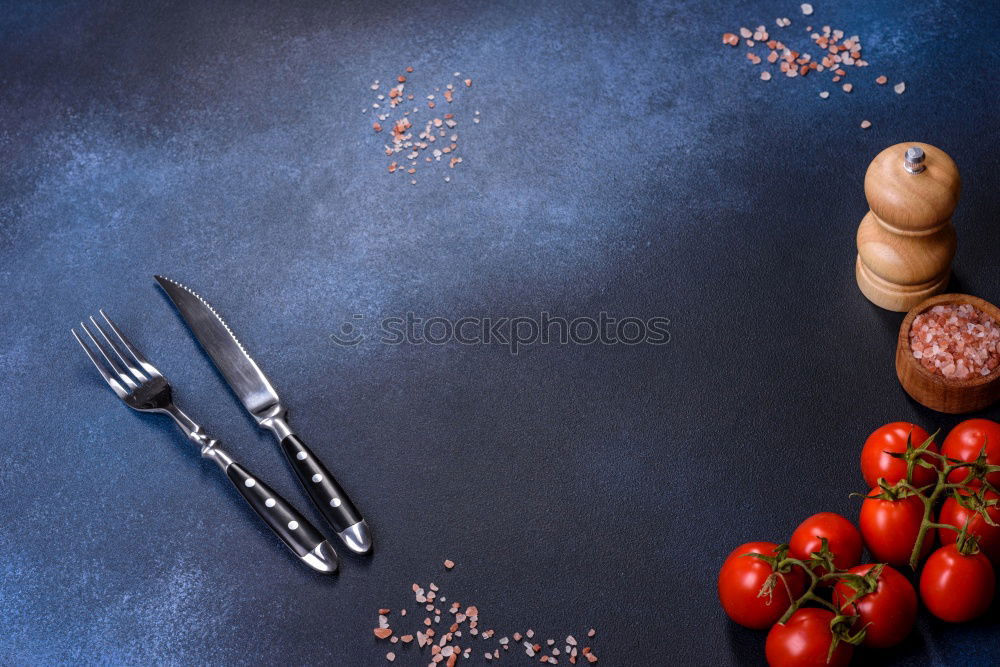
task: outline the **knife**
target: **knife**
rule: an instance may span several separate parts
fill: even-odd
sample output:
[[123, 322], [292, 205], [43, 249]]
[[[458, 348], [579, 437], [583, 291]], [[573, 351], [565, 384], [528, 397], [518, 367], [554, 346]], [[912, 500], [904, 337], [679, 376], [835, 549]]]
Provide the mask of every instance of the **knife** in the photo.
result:
[[191, 289], [171, 279], [158, 275], [154, 277], [178, 310], [186, 323], [231, 388], [259, 425], [273, 433], [293, 470], [309, 496], [349, 549], [358, 554], [368, 554], [372, 544], [368, 525], [337, 481], [325, 466], [291, 429], [287, 421], [287, 411], [267, 378], [213, 307]]

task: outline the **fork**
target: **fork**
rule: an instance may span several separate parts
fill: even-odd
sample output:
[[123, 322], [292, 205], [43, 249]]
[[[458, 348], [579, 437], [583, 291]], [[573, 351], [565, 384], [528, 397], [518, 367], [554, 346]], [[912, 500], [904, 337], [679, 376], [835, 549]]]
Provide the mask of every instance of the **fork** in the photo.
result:
[[306, 564], [318, 572], [335, 573], [338, 567], [337, 555], [327, 540], [287, 501], [236, 461], [220, 447], [218, 441], [208, 436], [202, 428], [174, 404], [171, 387], [166, 379], [129, 341], [103, 310], [98, 311], [116, 338], [116, 344], [92, 315], [88, 320], [104, 341], [103, 345], [82, 321], [80, 327], [100, 354], [100, 359], [75, 330], [71, 329], [72, 334], [116, 395], [129, 407], [136, 411], [168, 414], [193, 443], [200, 447], [202, 457], [211, 459], [223, 470], [242, 496], [278, 537]]

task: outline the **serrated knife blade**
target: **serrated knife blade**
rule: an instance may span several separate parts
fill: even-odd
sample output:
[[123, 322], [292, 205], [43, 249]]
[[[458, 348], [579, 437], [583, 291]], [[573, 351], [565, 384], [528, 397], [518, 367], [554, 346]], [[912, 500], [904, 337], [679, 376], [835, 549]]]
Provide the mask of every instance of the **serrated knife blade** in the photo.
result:
[[157, 274], [155, 279], [173, 303], [194, 335], [236, 395], [260, 426], [272, 432], [303, 487], [316, 506], [349, 548], [356, 553], [368, 553], [371, 548], [370, 532], [366, 523], [347, 495], [327, 468], [290, 428], [287, 421], [287, 411], [270, 382], [221, 316], [204, 298], [187, 286]]
[[162, 276], [154, 276], [174, 304], [203, 348], [247, 410], [255, 417], [266, 414], [276, 405], [280, 405], [280, 399], [267, 378], [247, 352], [220, 315], [209, 304], [190, 288]]

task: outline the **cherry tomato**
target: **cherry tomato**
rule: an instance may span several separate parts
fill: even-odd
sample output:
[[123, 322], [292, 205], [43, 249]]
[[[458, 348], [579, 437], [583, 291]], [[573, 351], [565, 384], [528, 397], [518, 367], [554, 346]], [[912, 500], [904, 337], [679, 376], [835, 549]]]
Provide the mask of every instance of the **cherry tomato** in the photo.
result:
[[976, 618], [987, 611], [993, 599], [996, 583], [994, 570], [988, 558], [980, 552], [972, 555], [962, 555], [954, 543], [939, 548], [929, 557], [922, 571], [919, 584], [921, 597], [930, 612], [940, 619], [951, 622], [963, 622]]
[[[891, 485], [906, 478], [908, 462], [891, 456], [885, 452], [902, 453], [906, 451], [908, 435], [913, 447], [918, 447], [930, 437], [926, 430], [916, 425], [906, 422], [893, 422], [878, 428], [867, 439], [861, 452], [861, 468], [864, 479], [869, 487], [877, 487], [880, 477]], [[934, 483], [937, 477], [936, 471], [914, 464], [911, 483], [918, 488]], [[926, 449], [937, 453], [938, 449], [936, 443], [931, 443]], [[921, 459], [936, 465], [937, 461], [931, 457], [925, 456]]]
[[[953, 496], [949, 496], [943, 503], [938, 516], [938, 523], [950, 524], [960, 529], [970, 515], [974, 515], [969, 525], [969, 534], [978, 536], [978, 543], [981, 550], [991, 561], [995, 567], [1000, 567], [1000, 504], [988, 508], [987, 513], [997, 526], [990, 526], [979, 513], [961, 506]], [[959, 533], [946, 529], [938, 529], [939, 539], [943, 545], [954, 543]], [[987, 490], [984, 497], [987, 501], [1000, 499], [999, 495]]]
[[[993, 465], [1000, 465], [1000, 424], [987, 419], [976, 418], [963, 421], [953, 428], [942, 444], [941, 453], [953, 459], [964, 461], [975, 461], [985, 445], [987, 462]], [[962, 483], [968, 474], [968, 469], [957, 469], [948, 476], [948, 482]], [[987, 480], [995, 487], [1000, 488], [1000, 471], [988, 475]], [[978, 480], [971, 485], [978, 486]]]
[[[774, 557], [777, 545], [770, 542], [751, 542], [739, 546], [727, 557], [719, 573], [718, 586], [719, 597], [725, 611], [733, 621], [751, 629], [766, 629], [773, 625], [787, 610], [794, 598], [798, 598], [804, 592], [806, 574], [799, 568], [793, 568], [784, 575], [788, 588], [779, 580], [774, 587], [772, 596], [757, 596], [773, 570], [770, 564], [747, 554], [755, 553]], [[793, 598], [788, 597], [790, 588]]]
[[[918, 608], [916, 592], [907, 578], [891, 567], [885, 565], [880, 574], [874, 591], [851, 602], [857, 591], [845, 581], [838, 581], [833, 590], [833, 600], [846, 614], [859, 616], [861, 626], [867, 627], [863, 646], [882, 649], [902, 643], [914, 626]], [[866, 575], [875, 565], [867, 563], [847, 570], [852, 574]]]
[[853, 653], [853, 645], [839, 641], [828, 663], [827, 658], [833, 636], [830, 625], [834, 617], [834, 613], [826, 609], [808, 607], [797, 610], [785, 624], [775, 624], [768, 633], [765, 648], [767, 662], [770, 667], [819, 667], [825, 665], [832, 667], [844, 667], [848, 665]]
[[[868, 497], [863, 501], [860, 513], [859, 524], [862, 536], [874, 560], [896, 566], [907, 565], [921, 526], [924, 512], [924, 505], [920, 498], [914, 495], [894, 500]], [[933, 545], [933, 531], [927, 531], [921, 550], [921, 559], [930, 551]], [[876, 488], [870, 492], [869, 496], [877, 494], [880, 490]]]
[[822, 547], [821, 538], [827, 538], [829, 551], [834, 554], [834, 564], [838, 570], [845, 570], [856, 565], [860, 562], [863, 547], [861, 535], [852, 523], [841, 515], [830, 512], [822, 512], [809, 517], [798, 526], [791, 536], [789, 554], [793, 557], [807, 562], [812, 553], [820, 551]]

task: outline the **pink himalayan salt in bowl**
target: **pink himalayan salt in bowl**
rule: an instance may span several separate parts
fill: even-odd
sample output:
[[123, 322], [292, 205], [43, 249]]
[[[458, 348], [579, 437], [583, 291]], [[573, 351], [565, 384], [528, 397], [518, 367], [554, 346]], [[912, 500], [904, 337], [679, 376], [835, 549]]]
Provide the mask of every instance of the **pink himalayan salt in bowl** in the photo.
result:
[[1000, 365], [1000, 325], [989, 315], [968, 303], [942, 303], [934, 306], [914, 318], [909, 333], [910, 349], [915, 359], [928, 371], [949, 380], [964, 380], [991, 375]]

